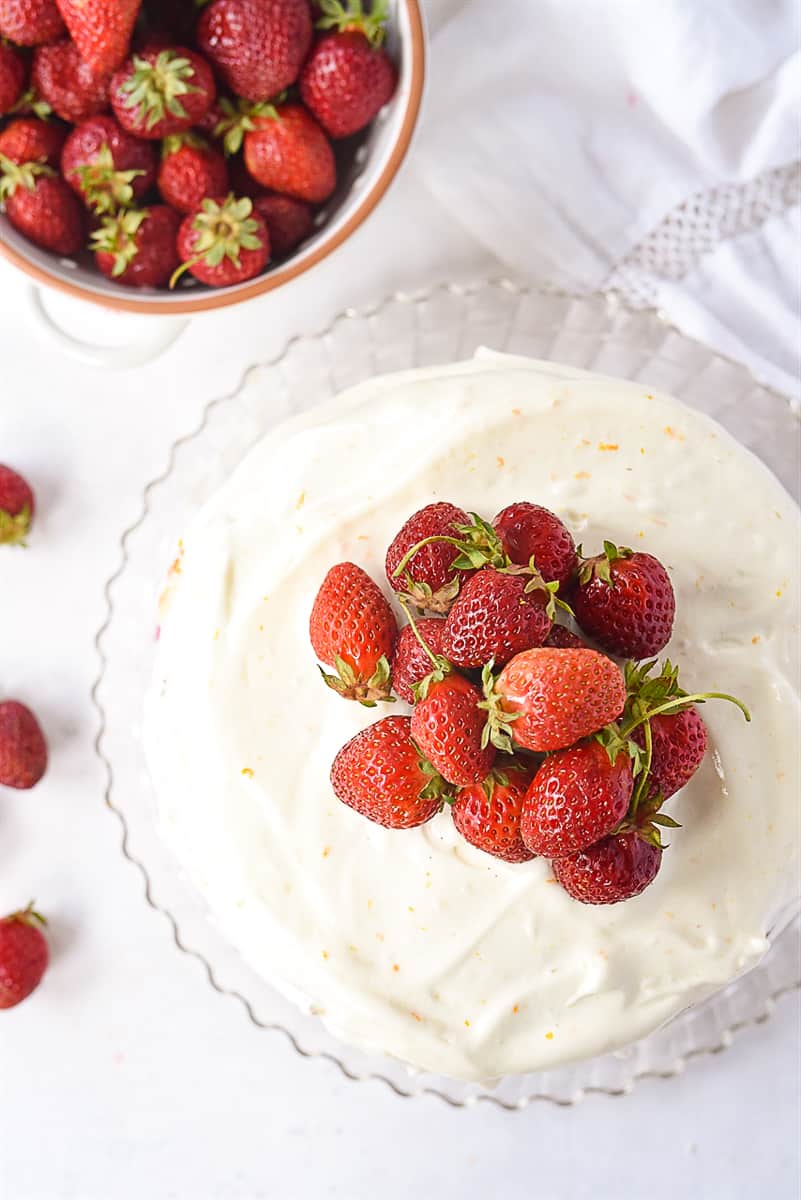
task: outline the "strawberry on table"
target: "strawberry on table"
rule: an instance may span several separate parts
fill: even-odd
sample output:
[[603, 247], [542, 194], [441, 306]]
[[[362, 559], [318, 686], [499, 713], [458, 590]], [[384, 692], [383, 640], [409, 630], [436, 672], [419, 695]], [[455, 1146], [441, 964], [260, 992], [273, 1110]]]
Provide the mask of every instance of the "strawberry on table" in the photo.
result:
[[[416, 699], [413, 689], [432, 672], [432, 656], [443, 655], [442, 640], [445, 622], [439, 618], [420, 618], [416, 622], [417, 635], [411, 623], [403, 626], [398, 636], [392, 663], [392, 687], [400, 698], [410, 704], [414, 704]], [[429, 649], [427, 650], [421, 643], [421, 639]]]
[[336, 165], [330, 142], [319, 125], [301, 105], [284, 102], [266, 114], [252, 116], [253, 128], [244, 135], [244, 157], [248, 172], [262, 187], [289, 195], [312, 204], [321, 204], [333, 193], [336, 183]]
[[622, 672], [612, 660], [590, 648], [566, 649], [539, 647], [518, 654], [504, 668], [494, 684], [491, 672], [485, 669], [484, 679], [488, 725], [493, 742], [501, 749], [512, 750], [512, 737], [518, 746], [534, 751], [545, 752], [565, 748], [597, 731], [621, 715], [626, 701], [626, 686]]
[[642, 839], [634, 831], [618, 835], [608, 836], [583, 850], [553, 862], [553, 869], [557, 880], [572, 898], [586, 904], [613, 904], [630, 899], [641, 893], [655, 878], [661, 865], [662, 849]]
[[182, 134], [171, 135], [164, 140], [161, 161], [158, 172], [158, 185], [162, 198], [174, 208], [186, 214], [197, 212], [204, 199], [225, 195], [229, 189], [229, 173], [224, 154], [192, 131]]
[[62, 175], [90, 209], [97, 213], [111, 213], [143, 197], [153, 185], [156, 174], [156, 154], [151, 144], [124, 131], [113, 117], [103, 115], [89, 118], [74, 128], [64, 144], [61, 160]]
[[32, 903], [23, 910], [14, 913], [0, 920], [0, 1009], [12, 1008], [29, 996], [38, 986], [49, 963], [49, 949], [41, 929], [46, 925], [45, 918], [35, 910]]
[[25, 545], [25, 540], [31, 527], [35, 509], [35, 501], [33, 491], [25, 479], [10, 467], [0, 464], [0, 545]]
[[483, 738], [485, 720], [480, 706], [481, 694], [478, 688], [463, 676], [450, 671], [448, 664], [441, 669], [435, 667], [429, 678], [420, 685], [419, 699], [411, 719], [412, 737], [443, 779], [459, 787], [481, 782], [487, 777], [496, 757], [495, 747]]
[[397, 635], [397, 625], [389, 603], [372, 579], [359, 566], [346, 562], [331, 568], [317, 593], [310, 616], [309, 629], [312, 646], [319, 660], [337, 670], [336, 677], [322, 673], [327, 684], [345, 698], [358, 700], [369, 706], [390, 696], [390, 664]]
[[254, 211], [252, 201], [246, 197], [238, 199], [229, 194], [227, 198], [205, 199], [197, 211], [186, 216], [179, 230], [178, 250], [182, 265], [169, 282], [172, 287], [185, 270], [208, 286], [221, 287], [243, 282], [259, 274], [270, 260], [270, 242], [267, 227], [260, 215]]
[[375, 0], [369, 13], [363, 11], [361, 0], [322, 0], [320, 7], [322, 15], [317, 22], [318, 27], [329, 31], [315, 43], [303, 69], [300, 79], [300, 93], [303, 100], [332, 139], [348, 137], [366, 127], [392, 97], [397, 85], [397, 68], [382, 47], [388, 11], [386, 0]]
[[124, 129], [139, 137], [157, 139], [189, 129], [208, 112], [216, 97], [216, 86], [211, 68], [204, 58], [192, 50], [181, 46], [169, 48], [154, 45], [128, 58], [112, 77], [109, 91], [111, 103], [117, 119]]
[[202, 52], [209, 58], [234, 94], [252, 102], [266, 101], [295, 83], [311, 45], [313, 32], [308, 0], [214, 0], [201, 14], [197, 28], [197, 43]]
[[21, 46], [34, 46], [50, 42], [62, 36], [66, 30], [55, 0], [0, 0], [0, 35]]
[[571, 595], [571, 603], [577, 620], [582, 629], [606, 651], [624, 657], [643, 659], [659, 653], [670, 639], [675, 612], [675, 597], [669, 576], [663, 565], [652, 555], [616, 545], [606, 540], [603, 554], [581, 561], [576, 585]]
[[108, 94], [110, 75], [97, 73], [82, 60], [72, 40], [67, 39], [38, 47], [34, 54], [31, 76], [32, 84], [37, 95], [46, 102], [57, 116], [72, 123], [77, 123], [108, 108]]
[[85, 228], [83, 210], [72, 190], [52, 168], [38, 163], [16, 164], [0, 156], [0, 199], [5, 202], [6, 213], [12, 226], [32, 242], [59, 255], [70, 256], [77, 254], [83, 246]]
[[46, 771], [48, 759], [47, 744], [37, 719], [28, 707], [17, 701], [10, 700], [0, 703], [0, 785], [22, 790], [29, 790], [38, 783]]
[[158, 287], [167, 283], [178, 266], [177, 238], [180, 225], [180, 215], [166, 205], [155, 205], [141, 210], [129, 209], [103, 218], [100, 225], [91, 235], [91, 248], [94, 252], [97, 266], [104, 275], [123, 285], [137, 287]]
[[539, 768], [528, 790], [523, 805], [520, 828], [523, 841], [532, 852], [550, 858], [560, 858], [584, 849], [608, 834], [626, 818], [634, 789], [634, 777], [631, 758], [623, 748], [613, 755], [598, 741], [590, 740], [549, 755]]
[[410, 717], [390, 716], [380, 720], [359, 733], [338, 752], [331, 771], [332, 787], [339, 800], [367, 818], [381, 825], [396, 829], [412, 828], [428, 821], [441, 809], [447, 790], [446, 785], [412, 740]]
[[518, 565], [529, 565], [532, 560], [545, 581], [558, 583], [561, 591], [565, 588], [575, 572], [577, 561], [577, 553], [573, 538], [566, 526], [554, 513], [544, 507], [528, 502], [518, 502], [503, 509], [494, 520], [493, 525], [511, 562]]
[[57, 167], [60, 163], [61, 153], [68, 131], [59, 124], [34, 117], [21, 117], [10, 122], [0, 133], [0, 155], [15, 164], [36, 163]]
[[440, 613], [447, 612], [462, 583], [472, 572], [472, 566], [461, 569], [453, 566], [460, 554], [457, 543], [461, 535], [460, 530], [469, 526], [468, 514], [453, 504], [440, 501], [425, 506], [410, 517], [392, 541], [387, 552], [385, 567], [388, 580], [392, 588], [408, 598], [416, 607]]
[[131, 38], [142, 0], [57, 0], [62, 17], [83, 60], [98, 74], [107, 74], [115, 70], [127, 56]]
[[529, 574], [511, 574], [493, 567], [484, 567], [465, 581], [447, 616], [442, 641], [444, 655], [458, 667], [465, 669], [482, 667], [491, 660], [501, 666], [523, 650], [542, 645], [551, 629], [553, 598], [542, 581]]
[[271, 247], [275, 258], [285, 258], [306, 238], [314, 231], [314, 212], [312, 207], [304, 201], [289, 196], [271, 192], [258, 192], [252, 197], [254, 207], [264, 219], [269, 232]]
[[519, 829], [524, 799], [532, 778], [532, 770], [526, 765], [512, 760], [495, 766], [483, 782], [461, 789], [451, 809], [454, 824], [462, 836], [478, 849], [510, 863], [519, 863], [531, 860], [535, 855], [524, 843]]
[[0, 41], [0, 116], [7, 114], [14, 108], [24, 91], [27, 73], [26, 63], [19, 51], [12, 46]]

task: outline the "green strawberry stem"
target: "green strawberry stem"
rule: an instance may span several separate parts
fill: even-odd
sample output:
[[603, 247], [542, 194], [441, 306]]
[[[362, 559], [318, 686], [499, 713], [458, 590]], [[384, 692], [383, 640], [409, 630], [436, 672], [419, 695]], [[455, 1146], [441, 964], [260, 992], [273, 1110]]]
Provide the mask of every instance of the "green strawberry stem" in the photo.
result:
[[650, 721], [646, 720], [644, 724], [645, 756], [640, 761], [640, 772], [630, 806], [630, 812], [635, 815], [642, 799], [645, 794], [649, 779], [653, 752], [653, 739]]
[[495, 664], [493, 658], [482, 668], [482, 686], [485, 699], [476, 706], [487, 713], [487, 719], [482, 732], [481, 748], [485, 749], [490, 742], [498, 749], [513, 756], [516, 749], [512, 736], [511, 724], [523, 715], [521, 712], [508, 712], [501, 707], [501, 698], [495, 690], [496, 679], [493, 673]]
[[339, 0], [317, 0], [321, 15], [316, 24], [317, 28], [325, 30], [334, 29], [341, 32], [357, 31], [362, 33], [374, 47], [381, 46], [385, 37], [385, 28], [389, 14], [387, 0], [373, 0], [370, 12], [364, 12], [361, 0], [347, 0], [347, 4]]
[[438, 658], [430, 648], [420, 633], [409, 606], [403, 597], [399, 597], [398, 601], [404, 612], [408, 620], [414, 636], [430, 660], [435, 670], [439, 670], [442, 662]]
[[711, 699], [721, 699], [732, 703], [740, 709], [747, 722], [751, 722], [751, 715], [745, 704], [735, 697], [726, 693], [709, 692], [674, 697], [655, 707], [646, 711], [635, 719], [626, 723], [621, 730], [621, 736], [626, 737], [636, 728], [648, 722], [655, 716], [682, 710], [694, 703], [702, 703]]
[[35, 901], [31, 900], [28, 904], [25, 909], [10, 914], [7, 920], [12, 921], [16, 921], [30, 925], [37, 923], [43, 926], [47, 926], [47, 921], [45, 917], [35, 909]]
[[30, 528], [31, 520], [30, 506], [26, 505], [14, 516], [5, 510], [0, 509], [0, 545], [12, 545], [26, 548], [26, 543], [25, 539]]
[[424, 539], [415, 545], [404, 555], [399, 564], [393, 573], [393, 578], [399, 578], [414, 555], [421, 549], [428, 545], [438, 543], [445, 543], [450, 544], [457, 548], [461, 547], [460, 541], [456, 538], [445, 535], [436, 535]]

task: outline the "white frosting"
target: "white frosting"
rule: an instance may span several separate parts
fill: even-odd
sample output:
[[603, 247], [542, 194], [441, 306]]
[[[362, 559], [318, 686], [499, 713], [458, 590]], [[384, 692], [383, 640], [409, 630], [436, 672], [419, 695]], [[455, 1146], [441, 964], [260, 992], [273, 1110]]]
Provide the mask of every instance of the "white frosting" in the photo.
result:
[[[767, 948], [767, 935], [795, 903], [799, 851], [798, 664], [799, 511], [768, 471], [715, 424], [664, 395], [569, 368], [483, 353], [471, 362], [374, 379], [267, 435], [191, 525], [163, 621], [156, 679], [147, 707], [146, 738], [164, 834], [221, 927], [253, 967], [298, 1001], [314, 1007], [341, 1038], [439, 1073], [476, 1079], [538, 1069], [611, 1050], [637, 1038], [755, 964]], [[335, 800], [327, 778], [335, 753], [356, 731], [383, 714], [341, 700], [321, 685], [308, 639], [308, 615], [317, 587], [331, 564], [353, 559], [384, 585], [384, 549], [409, 514], [437, 498], [492, 517], [509, 502], [528, 498], [557, 510], [588, 549], [600, 548], [602, 537], [650, 550], [668, 566], [677, 592], [677, 619], [668, 654], [681, 663], [683, 686], [735, 693], [749, 703], [753, 724], [723, 701], [705, 705], [711, 749], [695, 779], [668, 806], [679, 822], [657, 880], [640, 898], [611, 907], [583, 907], [556, 885], [546, 860], [511, 866], [475, 850], [456, 834], [447, 810], [419, 829], [397, 832], [372, 824]]]

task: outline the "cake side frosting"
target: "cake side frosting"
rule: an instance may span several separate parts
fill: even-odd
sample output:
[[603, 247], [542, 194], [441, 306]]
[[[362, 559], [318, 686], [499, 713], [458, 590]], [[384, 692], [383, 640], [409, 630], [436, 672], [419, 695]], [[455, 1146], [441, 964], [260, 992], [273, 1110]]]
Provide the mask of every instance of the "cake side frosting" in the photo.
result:
[[[528, 360], [484, 355], [466, 363], [373, 380], [268, 434], [192, 524], [162, 626], [156, 678], [147, 706], [146, 741], [165, 835], [222, 928], [254, 967], [299, 1001], [312, 1004], [343, 1038], [440, 1073], [478, 1078], [541, 1068], [615, 1048], [643, 1034], [758, 961], [771, 927], [789, 911], [797, 892], [798, 850], [798, 510], [766, 469], [707, 418], [640, 386]], [[409, 514], [432, 499], [446, 499], [490, 518], [510, 501], [530, 499], [554, 509], [591, 551], [606, 537], [656, 554], [669, 568], [677, 595], [677, 621], [666, 655], [681, 662], [683, 685], [741, 695], [755, 716], [749, 728], [729, 705], [704, 706], [711, 750], [697, 776], [670, 804], [679, 822], [655, 885], [636, 900], [606, 910], [580, 906], [554, 885], [548, 862], [505, 865], [460, 840], [446, 811], [421, 828], [398, 833], [370, 824], [335, 800], [327, 779], [338, 748], [376, 716], [323, 690], [308, 646], [307, 619], [316, 588], [331, 563], [351, 558], [382, 583], [384, 548]]]

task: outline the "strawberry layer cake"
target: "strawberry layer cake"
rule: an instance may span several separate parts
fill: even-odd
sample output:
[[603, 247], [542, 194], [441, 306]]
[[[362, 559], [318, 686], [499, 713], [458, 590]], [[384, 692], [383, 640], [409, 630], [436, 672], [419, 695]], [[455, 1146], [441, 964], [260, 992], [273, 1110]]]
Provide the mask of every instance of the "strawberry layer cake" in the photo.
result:
[[[799, 903], [799, 511], [770, 473], [717, 425], [662, 393], [558, 365], [482, 352], [468, 362], [373, 379], [267, 435], [184, 533], [179, 566], [164, 596], [156, 674], [146, 711], [146, 744], [163, 834], [221, 928], [253, 968], [347, 1041], [438, 1074], [486, 1080], [602, 1054], [637, 1039], [755, 965]], [[457, 612], [453, 593], [432, 596], [396, 554], [397, 574], [386, 575], [386, 551], [413, 513], [447, 503], [486, 519], [471, 532], [451, 527], [474, 604], [472, 628], [456, 630], [445, 662], [438, 644], [422, 694], [398, 682], [396, 703], [383, 703], [398, 625], [410, 621], [440, 637], [425, 607]], [[736, 696], [699, 705], [706, 737], [687, 783], [675, 777], [663, 821], [648, 771], [656, 767], [659, 740], [632, 732], [670, 687], [677, 662], [684, 692]], [[587, 554], [556, 587], [534, 561], [517, 566], [491, 549], [494, 516], [520, 503], [546, 506]], [[658, 562], [671, 603], [659, 599], [658, 692], [628, 659], [650, 659], [649, 633], [630, 650], [592, 595], [650, 556]], [[600, 816], [582, 791], [582, 822], [550, 818], [586, 758], [607, 775], [617, 753], [623, 807]], [[511, 788], [505, 765], [523, 772], [519, 812], [475, 834], [459, 789], [493, 771], [494, 786]], [[589, 680], [559, 711], [547, 695], [548, 720], [570, 724], [571, 735], [542, 737], [527, 706], [534, 663]], [[590, 857], [601, 874], [624, 843], [642, 849], [649, 875], [612, 904], [579, 877]], [[360, 610], [359, 644], [383, 637], [388, 654], [362, 682], [344, 643], [345, 605], [364, 570], [377, 585]], [[519, 591], [521, 610], [539, 597], [522, 634], [516, 609], [490, 646], [493, 623], [478, 605], [484, 585]], [[420, 716], [435, 695], [453, 705], [460, 746], [444, 744]], [[421, 770], [430, 784], [424, 813], [404, 803], [401, 789]], [[493, 740], [464, 750], [479, 700]], [[377, 772], [375, 754], [405, 754], [408, 768]], [[323, 686], [309, 639], [312, 608], [312, 640], [332, 687]], [[410, 583], [412, 603], [398, 604], [397, 578]], [[588, 699], [598, 667], [604, 677], [601, 700]], [[483, 537], [493, 560], [469, 557]], [[550, 625], [554, 615], [583, 640]], [[335, 691], [379, 702], [369, 708]], [[400, 633], [411, 654], [413, 629]]]

